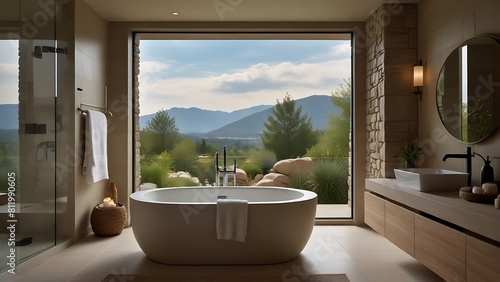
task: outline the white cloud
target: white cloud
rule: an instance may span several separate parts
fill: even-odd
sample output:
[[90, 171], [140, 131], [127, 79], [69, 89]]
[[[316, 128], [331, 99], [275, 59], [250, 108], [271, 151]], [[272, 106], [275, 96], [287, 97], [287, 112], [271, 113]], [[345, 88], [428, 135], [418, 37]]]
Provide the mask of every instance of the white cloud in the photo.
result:
[[0, 75], [6, 75], [13, 76], [13, 75], [17, 77], [19, 71], [18, 69], [18, 65], [16, 64], [12, 64], [0, 63]]
[[[230, 111], [250, 106], [265, 104], [275, 104], [277, 99], [282, 100], [286, 93], [290, 94], [295, 100], [312, 95], [330, 95], [345, 78], [350, 78], [350, 58], [336, 61], [327, 61], [320, 63], [309, 63], [295, 64], [288, 62], [272, 65], [261, 63], [233, 73], [228, 73], [216, 76], [209, 76], [201, 78], [187, 78], [161, 79], [151, 74], [146, 81], [140, 80], [140, 93], [141, 115], [155, 112], [161, 108], [166, 109], [174, 107], [197, 107], [206, 109]], [[143, 72], [141, 67], [141, 77]]]
[[0, 96], [0, 104], [14, 104], [18, 103], [18, 72], [19, 72], [17, 64], [12, 64], [0, 63], [0, 93], [2, 93]]
[[350, 71], [345, 70], [350, 68], [350, 60], [342, 61], [328, 61], [321, 63], [309, 63], [295, 64], [288, 62], [284, 62], [273, 66], [261, 63], [236, 73], [222, 75], [214, 78], [213, 86], [215, 90], [227, 93], [244, 93], [266, 89], [273, 89], [291, 87], [300, 87], [307, 86], [313, 88], [331, 85], [332, 78], [336, 78], [348, 75], [350, 75]]
[[141, 61], [140, 64], [140, 68], [141, 74], [146, 74], [157, 73], [170, 69], [172, 65], [161, 62], [153, 61]]
[[351, 56], [351, 43], [349, 42], [343, 42], [341, 43], [331, 47], [329, 54], [334, 58], [350, 58]]

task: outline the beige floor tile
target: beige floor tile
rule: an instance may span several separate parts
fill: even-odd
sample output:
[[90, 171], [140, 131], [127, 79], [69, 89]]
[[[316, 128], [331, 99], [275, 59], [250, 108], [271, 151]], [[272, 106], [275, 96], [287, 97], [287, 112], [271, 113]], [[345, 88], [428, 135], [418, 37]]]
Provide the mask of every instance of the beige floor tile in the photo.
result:
[[[103, 280], [106, 276], [100, 276], [90, 275], [86, 276], [82, 275], [78, 275], [66, 281], [71, 282], [99, 282]], [[124, 282], [126, 282], [125, 280]]]
[[345, 273], [352, 282], [383, 281], [441, 281], [439, 277], [375, 232], [367, 227], [344, 225], [340, 226], [315, 226], [310, 239], [300, 256], [293, 260], [284, 263], [268, 265], [206, 266], [176, 266], [157, 263], [147, 258], [138, 245], [134, 238], [132, 228], [125, 228], [121, 235], [110, 237], [97, 237], [92, 234], [66, 249], [46, 258], [43, 262], [35, 266], [28, 272], [21, 275], [12, 276], [0, 275], [0, 281], [51, 281], [99, 282], [109, 274], [133, 274], [154, 277], [161, 277], [167, 274], [182, 276], [190, 275], [195, 276], [205, 275], [210, 276], [218, 276], [222, 274], [229, 277], [245, 275], [277, 275], [282, 277], [284, 281], [300, 281], [302, 274]]
[[95, 259], [95, 254], [65, 254], [61, 253], [49, 259], [28, 273], [30, 276], [39, 277], [52, 277], [56, 280], [60, 281], [64, 281], [72, 277], [87, 266], [91, 261]]
[[353, 254], [353, 257], [364, 273], [368, 273], [371, 281], [375, 282], [396, 281], [402, 282], [409, 281], [424, 281], [428, 282], [439, 281], [443, 281], [442, 279], [410, 256], [402, 252], [374, 252], [370, 253], [359, 253]]
[[349, 254], [363, 253], [380, 252], [402, 252], [401, 250], [385, 238], [380, 236], [379, 237], [367, 236], [354, 236], [352, 237], [344, 237], [338, 238], [338, 241]]
[[359, 226], [341, 225], [337, 225], [335, 226], [328, 226], [329, 231], [335, 236], [338, 237], [357, 237], [361, 236], [364, 237], [366, 236], [381, 237], [379, 234], [372, 229], [366, 226]]

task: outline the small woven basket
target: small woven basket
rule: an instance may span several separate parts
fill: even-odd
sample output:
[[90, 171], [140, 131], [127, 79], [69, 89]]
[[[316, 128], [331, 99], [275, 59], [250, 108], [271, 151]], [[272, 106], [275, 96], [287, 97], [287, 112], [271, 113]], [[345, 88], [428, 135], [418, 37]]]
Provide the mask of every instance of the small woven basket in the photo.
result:
[[97, 205], [92, 209], [90, 220], [93, 232], [98, 236], [114, 236], [120, 234], [124, 228], [127, 216], [127, 210], [121, 203], [117, 203], [115, 208], [104, 208]]

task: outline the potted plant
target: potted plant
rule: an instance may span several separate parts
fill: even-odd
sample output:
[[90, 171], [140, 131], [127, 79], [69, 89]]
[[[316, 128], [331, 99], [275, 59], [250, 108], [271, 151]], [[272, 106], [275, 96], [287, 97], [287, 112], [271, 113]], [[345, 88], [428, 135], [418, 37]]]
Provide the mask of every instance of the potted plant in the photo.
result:
[[416, 165], [416, 160], [418, 157], [422, 152], [422, 148], [420, 148], [411, 143], [407, 142], [406, 142], [404, 147], [400, 148], [400, 149], [395, 156], [396, 157], [403, 159], [405, 162], [405, 167], [408, 168], [414, 168]]

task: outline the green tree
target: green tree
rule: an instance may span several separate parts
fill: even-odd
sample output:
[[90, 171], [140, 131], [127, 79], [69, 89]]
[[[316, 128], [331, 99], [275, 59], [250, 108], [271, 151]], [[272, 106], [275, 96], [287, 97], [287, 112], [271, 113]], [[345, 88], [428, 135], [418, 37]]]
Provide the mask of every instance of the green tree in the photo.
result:
[[307, 155], [313, 157], [347, 157], [349, 154], [349, 138], [351, 130], [351, 81], [344, 78], [344, 83], [341, 83], [336, 91], [332, 93], [331, 100], [335, 107], [341, 110], [338, 116], [330, 115], [328, 121], [328, 127], [321, 135], [317, 144], [307, 151]]
[[157, 112], [153, 118], [149, 120], [141, 136], [141, 144], [144, 149], [146, 153], [155, 155], [163, 152], [172, 150], [175, 144], [179, 142], [180, 136], [178, 129], [175, 122], [175, 118], [169, 116], [167, 111], [162, 109]]
[[301, 106], [296, 109], [295, 102], [288, 93], [281, 104], [278, 100], [272, 115], [268, 116], [268, 120], [264, 124], [265, 128], [263, 132], [260, 136], [265, 149], [273, 151], [278, 159], [294, 158], [305, 154], [308, 148], [315, 144], [317, 140], [317, 136], [313, 130], [311, 119], [306, 112], [303, 116]]
[[230, 150], [228, 151], [228, 155], [231, 156], [244, 156], [245, 154], [245, 152], [241, 149], [236, 146], [232, 146]]
[[197, 149], [199, 154], [207, 154], [208, 152], [208, 146], [205, 139], [203, 138], [200, 144]]

